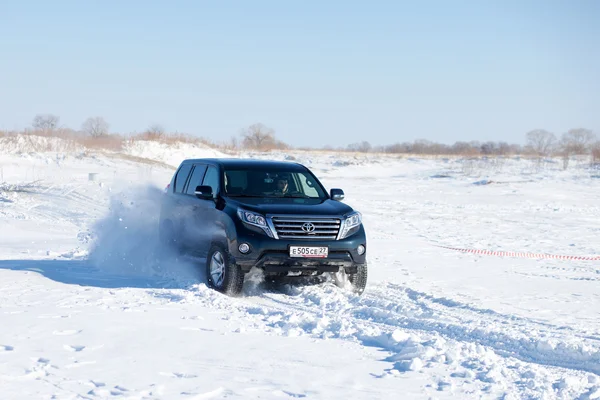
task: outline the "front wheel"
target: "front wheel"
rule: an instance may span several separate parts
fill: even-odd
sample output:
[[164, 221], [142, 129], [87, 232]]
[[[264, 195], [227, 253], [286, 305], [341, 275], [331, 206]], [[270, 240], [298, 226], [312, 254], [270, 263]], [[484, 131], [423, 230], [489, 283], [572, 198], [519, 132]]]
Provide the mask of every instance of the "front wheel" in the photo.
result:
[[244, 280], [244, 274], [238, 265], [230, 262], [229, 254], [221, 245], [213, 245], [208, 253], [206, 263], [206, 271], [208, 286], [216, 290], [229, 296], [237, 296], [242, 292]]
[[361, 295], [364, 291], [366, 287], [368, 275], [368, 271], [367, 264], [361, 264], [357, 266], [357, 273], [347, 273], [343, 270], [334, 274], [334, 281], [337, 286], [341, 288], [350, 288], [355, 294]]

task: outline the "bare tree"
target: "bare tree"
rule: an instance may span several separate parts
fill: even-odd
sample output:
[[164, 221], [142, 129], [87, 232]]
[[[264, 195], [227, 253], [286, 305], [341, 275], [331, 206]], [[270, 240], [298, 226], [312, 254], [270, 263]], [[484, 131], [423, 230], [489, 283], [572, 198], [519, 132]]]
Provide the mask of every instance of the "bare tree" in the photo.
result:
[[563, 134], [560, 145], [563, 152], [567, 152], [570, 154], [577, 154], [575, 155], [586, 154], [590, 149], [591, 145], [595, 139], [595, 134], [591, 130], [582, 128], [578, 128], [576, 129], [571, 129], [567, 132]]
[[153, 124], [147, 128], [144, 134], [146, 138], [155, 140], [160, 139], [165, 135], [165, 129], [162, 125], [158, 124]]
[[509, 144], [508, 150], [508, 154], [521, 154], [523, 153], [523, 149], [521, 145], [513, 143], [514, 144]]
[[387, 153], [399, 154], [402, 153], [409, 153], [411, 148], [411, 144], [407, 143], [397, 143], [393, 144], [384, 146], [384, 151]]
[[363, 142], [349, 144], [347, 147], [348, 151], [355, 152], [361, 152], [365, 153], [369, 152], [373, 149], [372, 148], [371, 144], [367, 141], [361, 141]]
[[535, 154], [541, 157], [551, 155], [555, 148], [556, 144], [556, 136], [551, 132], [549, 132], [543, 129], [536, 129], [531, 131], [526, 134], [527, 140], [527, 144]]
[[276, 147], [277, 143], [275, 139], [275, 134], [274, 130], [260, 123], [256, 123], [246, 128], [241, 134], [242, 138], [242, 145], [247, 148], [264, 151]]
[[101, 117], [89, 117], [82, 125], [82, 131], [88, 135], [92, 137], [99, 137], [107, 135], [109, 130], [109, 124]]
[[412, 146], [411, 153], [422, 154], [426, 154], [428, 149], [432, 146], [433, 142], [429, 140], [423, 139], [418, 139], [414, 141]]
[[598, 141], [592, 145], [592, 165], [596, 166], [596, 165], [600, 163], [600, 141]]
[[510, 145], [506, 142], [499, 142], [498, 145], [498, 154], [504, 156], [509, 154], [511, 150]]
[[489, 142], [484, 143], [480, 146], [480, 150], [481, 154], [486, 155], [490, 155], [497, 154], [499, 149], [499, 148], [496, 143], [492, 141], [487, 141]]
[[567, 169], [570, 159], [572, 155], [581, 155], [589, 152], [591, 145], [595, 138], [595, 134], [590, 130], [581, 128], [571, 129], [562, 135], [560, 143], [559, 142], [560, 154], [563, 159], [563, 168]]
[[462, 141], [456, 141], [450, 148], [451, 153], [461, 155], [466, 155], [471, 156], [479, 153], [479, 149], [474, 147], [470, 145], [472, 144]]
[[60, 119], [58, 116], [50, 114], [39, 114], [34, 117], [32, 124], [33, 128], [40, 130], [47, 131], [55, 130], [58, 126]]
[[227, 145], [230, 149], [235, 150], [239, 148], [239, 141], [237, 137], [233, 136], [232, 136], [229, 141], [228, 145]]

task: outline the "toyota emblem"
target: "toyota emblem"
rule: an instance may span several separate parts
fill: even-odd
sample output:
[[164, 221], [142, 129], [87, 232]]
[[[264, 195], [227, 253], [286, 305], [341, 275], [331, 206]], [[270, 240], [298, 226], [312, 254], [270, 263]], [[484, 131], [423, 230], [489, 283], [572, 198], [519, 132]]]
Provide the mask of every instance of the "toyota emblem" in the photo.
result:
[[307, 222], [302, 225], [302, 230], [307, 233], [311, 233], [315, 230], [315, 226], [313, 223]]

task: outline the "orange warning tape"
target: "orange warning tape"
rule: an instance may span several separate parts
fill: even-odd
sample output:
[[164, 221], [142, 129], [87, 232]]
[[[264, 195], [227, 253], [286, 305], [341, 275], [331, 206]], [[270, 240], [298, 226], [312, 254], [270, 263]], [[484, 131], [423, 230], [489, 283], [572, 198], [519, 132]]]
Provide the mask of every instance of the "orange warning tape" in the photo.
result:
[[529, 258], [542, 259], [552, 259], [575, 260], [596, 261], [600, 261], [600, 256], [576, 256], [556, 255], [536, 253], [515, 252], [503, 251], [495, 251], [476, 249], [467, 249], [457, 248], [439, 245], [434, 246], [451, 250], [463, 252], [468, 253], [480, 254], [504, 257]]

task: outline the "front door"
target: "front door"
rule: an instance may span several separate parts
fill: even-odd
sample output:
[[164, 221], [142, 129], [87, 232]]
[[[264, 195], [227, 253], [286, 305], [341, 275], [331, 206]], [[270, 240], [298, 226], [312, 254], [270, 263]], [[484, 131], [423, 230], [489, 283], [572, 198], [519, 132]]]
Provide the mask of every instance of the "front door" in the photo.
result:
[[184, 189], [185, 196], [182, 196], [181, 203], [181, 211], [180, 216], [181, 220], [182, 242], [183, 246], [190, 254], [195, 255], [197, 252], [198, 242], [200, 238], [200, 233], [197, 224], [197, 216], [202, 201], [195, 196], [195, 191], [196, 187], [202, 185], [207, 166], [204, 164], [194, 164], [191, 173], [191, 175]]
[[217, 209], [217, 200], [220, 188], [219, 181], [219, 176], [218, 169], [214, 166], [208, 166], [201, 185], [212, 187], [213, 198], [208, 200], [204, 200], [196, 198], [197, 205], [194, 212], [195, 228], [196, 248], [203, 256], [207, 254], [214, 239], [222, 235], [223, 227], [219, 226], [219, 214], [221, 211]]

